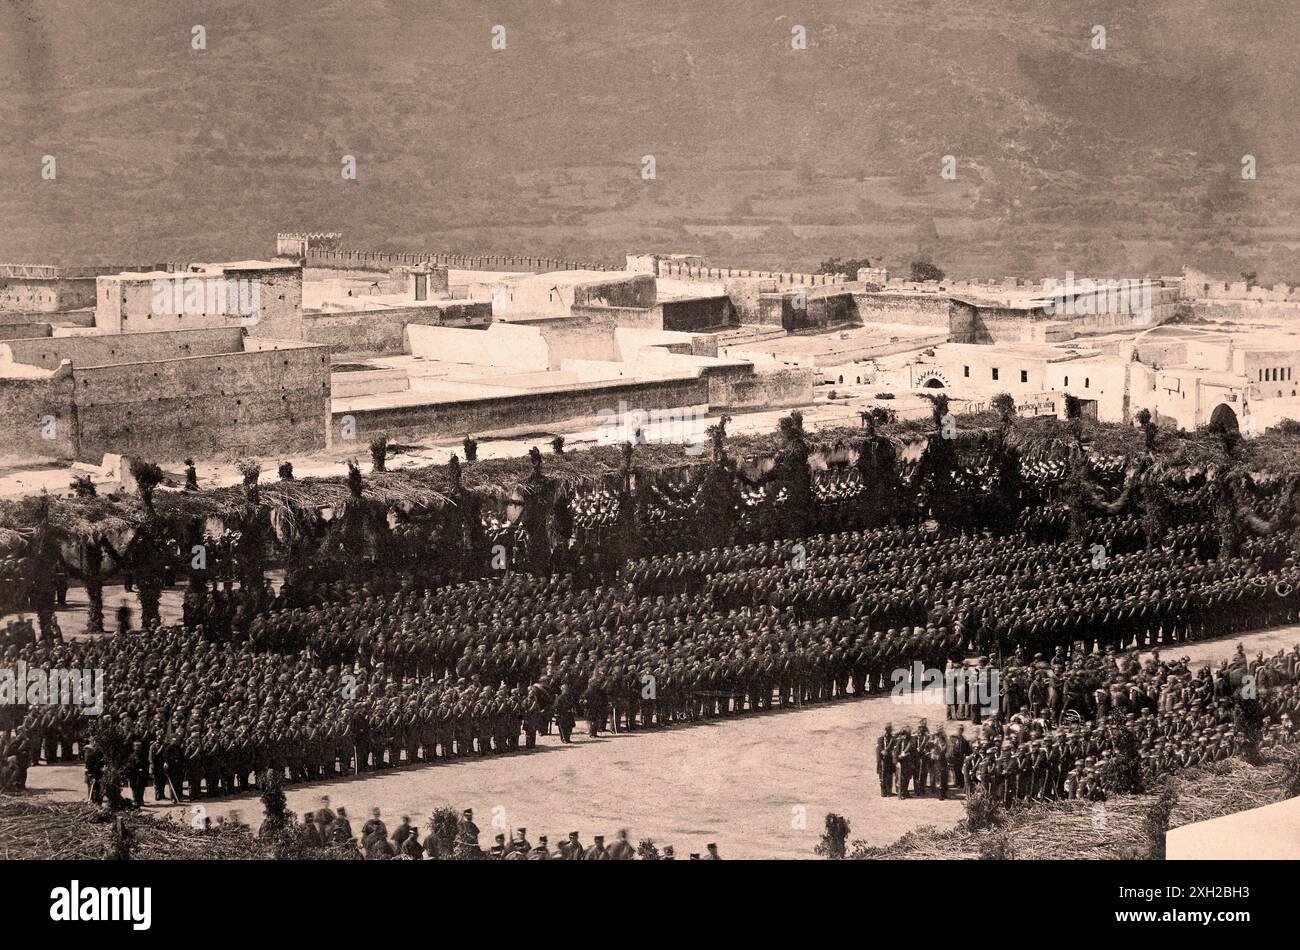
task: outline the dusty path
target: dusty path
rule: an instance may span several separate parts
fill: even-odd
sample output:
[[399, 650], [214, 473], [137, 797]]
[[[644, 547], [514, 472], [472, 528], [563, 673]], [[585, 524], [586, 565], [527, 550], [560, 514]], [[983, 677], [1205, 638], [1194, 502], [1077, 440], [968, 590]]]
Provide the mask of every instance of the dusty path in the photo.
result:
[[[474, 808], [485, 848], [495, 832], [527, 827], [531, 841], [546, 833], [552, 846], [575, 829], [587, 844], [595, 833], [611, 837], [624, 826], [633, 838], [651, 837], [661, 846], [671, 843], [682, 858], [716, 841], [724, 858], [811, 858], [828, 811], [843, 815], [851, 822], [851, 839], [883, 846], [916, 827], [949, 827], [965, 816], [961, 800], [880, 798], [874, 770], [874, 745], [886, 722], [914, 726], [924, 714], [932, 728], [944, 718], [943, 706], [900, 706], [883, 696], [711, 721], [701, 724], [591, 738], [578, 733], [572, 746], [562, 746], [555, 736], [540, 738], [537, 751], [415, 767], [287, 789], [289, 806], [299, 813], [316, 808], [321, 794], [348, 809], [355, 831], [377, 805], [391, 829], [404, 813], [420, 824], [440, 804]], [[1251, 655], [1261, 649], [1271, 653], [1300, 642], [1300, 627], [1294, 626], [1241, 637], [1229, 637], [1163, 651], [1167, 656], [1190, 656], [1197, 663], [1231, 655], [1240, 640]], [[29, 786], [59, 800], [78, 800], [84, 796], [80, 766], [40, 766], [29, 772]], [[262, 812], [255, 795], [202, 802], [212, 817], [238, 810], [243, 820], [256, 825]], [[183, 819], [191, 805], [147, 806]]]

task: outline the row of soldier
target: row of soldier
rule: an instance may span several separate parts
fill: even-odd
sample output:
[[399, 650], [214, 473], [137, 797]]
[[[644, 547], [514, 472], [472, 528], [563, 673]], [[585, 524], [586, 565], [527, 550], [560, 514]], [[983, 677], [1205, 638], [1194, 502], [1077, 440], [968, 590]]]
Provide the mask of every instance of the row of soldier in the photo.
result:
[[941, 727], [932, 733], [923, 718], [915, 731], [888, 727], [876, 743], [876, 769], [882, 796], [924, 794], [928, 786], [947, 798], [950, 779], [968, 793], [979, 786], [1004, 806], [1016, 801], [1066, 798], [1102, 800], [1120, 778], [1120, 752], [1130, 746], [1147, 784], [1166, 773], [1237, 755], [1246, 739], [1234, 724], [1233, 697], [1259, 699], [1263, 721], [1261, 743], [1265, 748], [1300, 742], [1300, 647], [1249, 661], [1240, 647], [1235, 658], [1191, 671], [1187, 660], [1164, 661], [1157, 654], [1141, 665], [1134, 654], [1123, 656], [1080, 653], [1048, 663], [1037, 657], [1030, 665], [1014, 660], [998, 672], [1012, 680], [1017, 668], [1045, 671], [1066, 665], [1085, 665], [1097, 670], [1107, 684], [1094, 707], [1058, 723], [1047, 707], [1025, 704], [1008, 716], [1000, 712], [984, 720], [969, 739], [962, 724], [951, 737]]

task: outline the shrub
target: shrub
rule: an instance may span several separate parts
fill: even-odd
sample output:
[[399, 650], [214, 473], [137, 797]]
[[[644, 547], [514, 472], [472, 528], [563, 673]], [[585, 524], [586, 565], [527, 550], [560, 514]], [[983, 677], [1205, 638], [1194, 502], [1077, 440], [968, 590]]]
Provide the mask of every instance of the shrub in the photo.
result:
[[968, 795], [965, 801], [966, 823], [969, 831], [977, 831], [1000, 826], [1005, 816], [1001, 806], [983, 786], [977, 786]]
[[828, 813], [825, 818], [825, 830], [820, 842], [815, 848], [815, 853], [831, 860], [843, 860], [846, 855], [847, 838], [850, 832], [850, 825], [847, 819], [834, 813]]
[[1015, 853], [1010, 834], [1006, 832], [997, 832], [988, 836], [981, 841], [979, 848], [979, 859], [984, 860], [1015, 860]]
[[1144, 830], [1148, 839], [1148, 849], [1146, 857], [1153, 860], [1164, 860], [1166, 856], [1166, 835], [1169, 829], [1170, 816], [1178, 800], [1178, 795], [1176, 785], [1172, 778], [1167, 778], [1157, 800], [1147, 809], [1144, 819]]
[[386, 458], [388, 451], [389, 444], [387, 438], [381, 435], [371, 440], [370, 445], [370, 449], [374, 471], [381, 472], [386, 471]]

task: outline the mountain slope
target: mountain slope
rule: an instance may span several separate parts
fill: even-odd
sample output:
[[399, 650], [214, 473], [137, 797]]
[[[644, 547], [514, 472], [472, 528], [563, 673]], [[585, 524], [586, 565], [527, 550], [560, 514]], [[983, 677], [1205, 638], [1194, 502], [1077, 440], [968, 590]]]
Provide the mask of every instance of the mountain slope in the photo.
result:
[[[352, 246], [550, 253], [617, 259], [625, 249], [692, 250], [719, 262], [811, 267], [830, 255], [880, 257], [893, 268], [926, 251], [953, 273], [1172, 270], [1184, 263], [1287, 280], [1300, 229], [1294, 212], [1298, 86], [1292, 62], [1299, 31], [1284, 2], [1175, 0], [1093, 2], [998, 0], [791, 3], [787, 0], [532, 0], [498, 0], [489, 16], [476, 5], [417, 0], [167, 2], [0, 0], [0, 259], [59, 261], [238, 257], [267, 252], [277, 228], [339, 228]], [[1259, 160], [1259, 180], [1240, 181], [1240, 157], [1249, 152]], [[806, 26], [810, 48], [790, 50], [791, 26]], [[58, 180], [39, 180], [45, 153], [58, 159]], [[340, 159], [355, 154], [359, 180], [342, 181]], [[958, 159], [958, 181], [939, 178], [943, 155]], [[1095, 23], [1107, 26], [1107, 51], [1089, 48]], [[206, 26], [208, 50], [189, 48], [194, 24]], [[643, 155], [655, 155], [657, 179], [639, 177]], [[491, 50], [491, 29], [505, 26], [507, 49]]]

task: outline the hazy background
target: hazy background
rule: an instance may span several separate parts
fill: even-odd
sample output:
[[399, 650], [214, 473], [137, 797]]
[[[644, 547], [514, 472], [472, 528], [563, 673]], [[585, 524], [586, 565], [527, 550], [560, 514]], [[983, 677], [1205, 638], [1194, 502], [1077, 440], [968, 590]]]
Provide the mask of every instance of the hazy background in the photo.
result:
[[[0, 0], [0, 261], [45, 262], [218, 259], [271, 253], [276, 229], [343, 230], [347, 245], [373, 248], [557, 254], [615, 261], [627, 250], [697, 251], [714, 263], [810, 268], [830, 256], [871, 258], [897, 269], [924, 253], [953, 275], [1176, 272], [1184, 263], [1228, 275], [1255, 270], [1262, 282], [1300, 282], [1297, 162], [1300, 27], [1289, 0], [840, 0], [501, 0], [454, 4], [429, 0]], [[1240, 181], [1242, 154], [1257, 156], [1259, 180]], [[959, 181], [939, 178], [942, 155], [958, 157]], [[647, 153], [656, 157], [658, 180], [641, 181], [639, 161]], [[40, 158], [57, 156], [58, 181], [40, 181]], [[340, 179], [340, 157], [357, 156], [358, 182]], [[1108, 51], [1089, 49], [1093, 24], [1107, 26]], [[809, 50], [790, 49], [793, 24], [808, 28]], [[192, 25], [207, 27], [208, 50], [190, 50]], [[490, 49], [490, 28], [507, 28], [508, 50]]]

